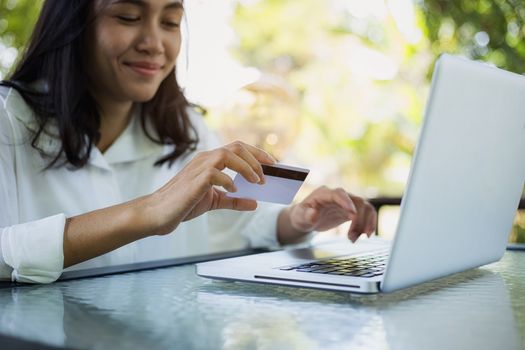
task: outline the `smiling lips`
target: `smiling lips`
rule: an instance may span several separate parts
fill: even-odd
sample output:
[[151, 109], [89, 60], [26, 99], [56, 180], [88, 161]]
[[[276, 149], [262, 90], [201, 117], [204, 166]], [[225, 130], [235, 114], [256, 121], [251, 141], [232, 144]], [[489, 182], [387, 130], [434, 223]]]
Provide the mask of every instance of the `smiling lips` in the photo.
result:
[[150, 62], [141, 61], [139, 62], [125, 62], [124, 64], [133, 70], [133, 71], [142, 76], [149, 77], [153, 76], [161, 70], [163, 66], [159, 64]]

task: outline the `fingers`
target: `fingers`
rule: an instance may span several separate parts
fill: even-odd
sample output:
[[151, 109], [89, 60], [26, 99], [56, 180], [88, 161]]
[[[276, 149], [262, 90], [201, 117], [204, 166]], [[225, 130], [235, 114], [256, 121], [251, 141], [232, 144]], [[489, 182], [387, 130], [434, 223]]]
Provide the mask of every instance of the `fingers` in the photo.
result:
[[[246, 160], [242, 158], [239, 155], [224, 147], [219, 149], [212, 151], [213, 157], [213, 162], [216, 169], [221, 170], [228, 168], [237, 172], [243, 176], [247, 181], [254, 183], [260, 183], [262, 174], [262, 169], [259, 164], [259, 169], [254, 169]], [[259, 171], [260, 175], [256, 172]]]
[[377, 214], [374, 208], [366, 201], [359, 197], [353, 197], [354, 202], [358, 208], [357, 215], [353, 219], [348, 234], [349, 239], [353, 242], [355, 242], [361, 234], [365, 233], [369, 238], [375, 229], [377, 217]]
[[376, 229], [377, 221], [377, 213], [375, 209], [373, 208], [372, 207], [372, 212], [370, 216], [369, 217], [365, 232], [369, 238], [370, 237]]
[[366, 233], [369, 238], [374, 231], [375, 231], [377, 223], [377, 213], [374, 207], [368, 202], [363, 199], [362, 198], [364, 210], [364, 214], [363, 214], [365, 218], [364, 220], [365, 224], [364, 228], [363, 233]]
[[357, 211], [356, 207], [351, 199], [349, 195], [344, 189], [340, 188], [335, 189], [331, 189], [325, 186], [322, 186], [310, 194], [303, 202], [303, 206], [320, 207], [324, 207], [335, 204], [336, 205], [343, 209], [348, 219], [352, 218], [356, 215]]
[[209, 168], [206, 175], [208, 179], [208, 183], [211, 185], [220, 186], [230, 192], [236, 192], [237, 190], [232, 179], [226, 174], [222, 172], [217, 169], [211, 168]]
[[[259, 183], [264, 184], [264, 174], [260, 163], [253, 153], [249, 151], [248, 146], [250, 145], [243, 144], [239, 142], [235, 142], [225, 147], [230, 150], [240, 158], [245, 161], [258, 176], [260, 179]], [[257, 150], [260, 150], [252, 146], [249, 146]]]
[[235, 142], [220, 148], [209, 152], [214, 159], [215, 166], [220, 170], [228, 168], [241, 174], [247, 181], [254, 183], [264, 183], [264, 174], [260, 163], [272, 164], [276, 161], [266, 152], [256, 147], [245, 144], [239, 141]]
[[358, 213], [356, 207], [349, 195], [345, 190], [341, 188], [337, 188], [336, 190], [332, 191], [332, 197], [334, 201], [335, 202], [343, 208], [348, 211], [348, 212], [350, 216], [353, 216]]
[[229, 147], [241, 147], [245, 149], [254, 156], [257, 161], [264, 164], [269, 164], [271, 165], [277, 162], [276, 161], [270, 154], [263, 150], [259, 148], [245, 143], [241, 141], [236, 141], [226, 146]]

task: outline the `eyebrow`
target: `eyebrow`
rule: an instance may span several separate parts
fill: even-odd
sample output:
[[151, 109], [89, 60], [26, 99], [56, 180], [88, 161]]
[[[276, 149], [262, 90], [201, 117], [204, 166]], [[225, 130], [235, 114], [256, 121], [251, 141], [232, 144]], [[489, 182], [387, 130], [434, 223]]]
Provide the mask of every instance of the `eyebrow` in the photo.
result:
[[[138, 6], [143, 8], [148, 6], [147, 2], [143, 0], [115, 0], [111, 3], [113, 4], [117, 4], [126, 3]], [[172, 9], [170, 8], [179, 9], [183, 9], [183, 6], [181, 1], [175, 1], [173, 2], [168, 4], [163, 8], [166, 9]]]

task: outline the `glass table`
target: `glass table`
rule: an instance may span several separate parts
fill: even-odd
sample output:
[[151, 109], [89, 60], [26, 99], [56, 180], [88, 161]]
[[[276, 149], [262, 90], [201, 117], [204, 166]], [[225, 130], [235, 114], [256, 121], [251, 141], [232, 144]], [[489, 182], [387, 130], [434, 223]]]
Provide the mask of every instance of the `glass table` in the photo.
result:
[[376, 295], [361, 295], [286, 287], [210, 280], [196, 276], [193, 264], [99, 277], [59, 282], [49, 285], [23, 286], [0, 289], [0, 335], [55, 347], [104, 349], [388, 349], [525, 349], [525, 251], [508, 251], [500, 262], [390, 294]]

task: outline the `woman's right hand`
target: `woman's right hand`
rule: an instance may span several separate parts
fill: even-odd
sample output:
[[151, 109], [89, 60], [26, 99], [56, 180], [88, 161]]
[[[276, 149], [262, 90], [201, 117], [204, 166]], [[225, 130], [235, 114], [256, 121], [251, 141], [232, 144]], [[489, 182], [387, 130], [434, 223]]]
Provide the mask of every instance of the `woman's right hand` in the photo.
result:
[[131, 201], [68, 218], [65, 225], [63, 246], [64, 254], [64, 268], [111, 251], [129, 243], [148, 236], [171, 233], [183, 220], [189, 220], [202, 214], [207, 211], [217, 209], [253, 210], [258, 206], [255, 200], [226, 197], [226, 193], [213, 186], [219, 186], [229, 191], [236, 191], [232, 179], [221, 171], [228, 168], [237, 172], [252, 183], [264, 183], [261, 163], [272, 164], [276, 161], [263, 150], [238, 141], [211, 151], [198, 153], [183, 169], [160, 189], [149, 195]]
[[261, 164], [275, 164], [275, 159], [263, 150], [240, 141], [236, 141], [225, 146], [213, 150], [198, 153], [182, 170], [160, 189], [145, 198], [146, 204], [143, 208], [143, 213], [153, 229], [153, 234], [167, 234], [171, 232], [182, 222], [196, 217], [208, 211], [218, 209], [229, 209], [243, 211], [255, 210], [258, 204], [255, 200], [226, 197], [226, 192], [220, 190], [213, 186], [220, 186], [230, 192], [236, 191], [233, 181], [229, 176], [221, 171], [227, 168], [236, 171], [251, 183], [264, 183], [264, 176]]

